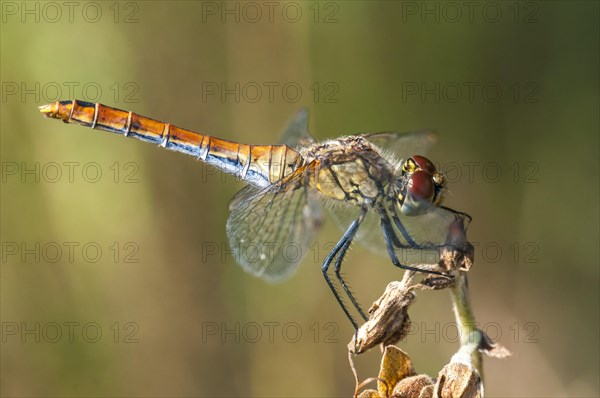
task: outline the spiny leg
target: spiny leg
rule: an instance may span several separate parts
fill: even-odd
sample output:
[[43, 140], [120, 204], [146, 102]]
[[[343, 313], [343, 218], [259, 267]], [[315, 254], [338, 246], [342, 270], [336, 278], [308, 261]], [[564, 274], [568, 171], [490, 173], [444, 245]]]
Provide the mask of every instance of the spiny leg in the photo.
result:
[[356, 330], [358, 329], [358, 325], [344, 304], [329, 277], [328, 272], [329, 267], [334, 258], [345, 243], [346, 241], [345, 237], [355, 224], [353, 223], [350, 228], [344, 235], [334, 248], [329, 254], [325, 260], [322, 269], [323, 275], [326, 281], [338, 303]]
[[343, 236], [326, 258], [322, 266], [322, 273], [327, 283], [339, 304], [350, 321], [356, 330], [358, 330], [358, 325], [346, 307], [334, 286], [328, 274], [328, 270], [334, 258], [335, 258], [341, 250], [343, 255], [347, 249], [347, 246], [344, 250], [344, 246], [352, 240], [356, 233], [360, 224], [363, 220], [367, 210], [363, 208], [358, 218], [352, 223]]
[[[400, 231], [407, 242], [407, 245], [393, 243], [399, 248], [405, 248], [421, 250], [427, 250], [440, 249], [444, 247], [444, 245], [424, 244], [419, 244], [414, 241], [399, 218], [395, 207], [390, 207], [394, 224]], [[387, 213], [383, 212], [382, 217], [389, 221], [389, 217]], [[449, 210], [456, 213], [455, 211], [448, 209]], [[393, 228], [389, 229], [393, 232]], [[390, 228], [392, 225], [390, 221]], [[395, 237], [395, 233], [392, 235]]]
[[379, 209], [378, 213], [381, 219], [382, 227], [387, 229], [387, 233], [390, 235], [393, 245], [398, 248], [409, 248], [412, 246], [408, 246], [401, 243], [397, 235], [393, 229], [391, 223], [390, 219], [387, 213], [384, 209]]
[[417, 244], [408, 233], [405, 228], [404, 226], [399, 219], [399, 218], [394, 208], [394, 213], [392, 216], [394, 222], [396, 226], [403, 236], [409, 245], [410, 247], [414, 248], [418, 246]]
[[[393, 264], [398, 267], [404, 269], [418, 272], [435, 274], [445, 276], [450, 276], [446, 274], [438, 271], [436, 271], [423, 269], [402, 264], [397, 257], [394, 248], [394, 241], [398, 241], [398, 239], [394, 232], [388, 216], [383, 211], [381, 214], [381, 225], [389, 256]], [[406, 231], [395, 213], [393, 217], [396, 224], [404, 236]], [[411, 248], [419, 249], [420, 248], [425, 248], [418, 245], [409, 237], [408, 241], [410, 238], [409, 244]], [[406, 248], [402, 244], [399, 248]]]
[[336, 276], [343, 288], [349, 298], [356, 309], [360, 314], [366, 322], [368, 318], [356, 300], [343, 279], [340, 273], [341, 269], [341, 265], [346, 252], [350, 246], [351, 243], [354, 236], [350, 237], [341, 249], [341, 250], [336, 261], [334, 270]]
[[[404, 226], [399, 218], [395, 207], [390, 207], [390, 211], [392, 212], [392, 217], [396, 226], [401, 232], [407, 241], [408, 245], [409, 246], [401, 244], [396, 246], [399, 248], [408, 248], [420, 250], [439, 250], [445, 248], [452, 247], [459, 251], [464, 249], [448, 242], [445, 244], [440, 245], [430, 244], [419, 244], [414, 241]], [[470, 215], [442, 206], [440, 207], [455, 214], [457, 218], [463, 217], [459, 222], [463, 222], [464, 218], [468, 218], [470, 223], [472, 219]], [[431, 273], [453, 278], [454, 275], [421, 269], [418, 270], [421, 272]], [[401, 265], [400, 267], [408, 269], [408, 266]], [[393, 228], [389, 229], [393, 232]], [[416, 269], [416, 266], [411, 268]]]

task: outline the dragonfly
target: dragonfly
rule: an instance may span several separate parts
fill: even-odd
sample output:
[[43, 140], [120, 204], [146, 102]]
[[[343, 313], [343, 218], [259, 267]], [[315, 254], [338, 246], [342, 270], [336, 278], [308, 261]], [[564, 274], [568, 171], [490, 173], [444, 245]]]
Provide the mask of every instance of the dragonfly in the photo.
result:
[[[368, 317], [355, 298], [341, 274], [342, 263], [352, 243], [356, 240], [378, 254], [387, 254], [393, 265], [401, 269], [451, 277], [445, 270], [423, 267], [423, 254], [434, 255], [450, 243], [452, 230], [458, 224], [466, 228], [472, 217], [441, 205], [447, 193], [446, 180], [430, 160], [422, 155], [435, 143], [436, 132], [425, 130], [404, 133], [382, 132], [358, 134], [318, 142], [309, 134], [307, 109], [301, 109], [289, 122], [278, 145], [252, 145], [235, 142], [188, 130], [134, 113], [101, 104], [69, 99], [41, 106], [39, 111], [45, 116], [157, 144], [167, 149], [188, 154], [247, 183], [231, 200], [226, 228], [229, 244], [236, 260], [246, 272], [271, 282], [279, 282], [292, 275], [305, 256], [323, 222], [325, 209], [342, 229], [343, 234], [327, 255], [321, 267], [323, 275], [336, 300], [356, 330], [359, 326], [333, 281], [337, 282], [360, 316], [366, 321]], [[331, 266], [336, 279], [332, 280]]]

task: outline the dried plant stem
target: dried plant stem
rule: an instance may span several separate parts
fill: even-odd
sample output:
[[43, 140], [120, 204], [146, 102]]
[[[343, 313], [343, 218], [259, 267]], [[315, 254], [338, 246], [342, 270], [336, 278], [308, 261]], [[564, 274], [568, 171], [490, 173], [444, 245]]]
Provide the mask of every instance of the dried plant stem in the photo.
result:
[[416, 273], [415, 271], [407, 270], [403, 273], [403, 277], [401, 281], [400, 282], [403, 289], [407, 290], [412, 286]]
[[476, 327], [476, 320], [471, 305], [468, 287], [466, 272], [459, 272], [455, 279], [454, 283], [450, 289], [453, 302], [453, 307], [461, 338], [461, 348], [456, 355], [468, 355], [471, 357], [467, 359], [477, 371], [483, 380], [483, 376], [482, 355], [479, 349], [481, 347], [483, 338], [482, 334]]

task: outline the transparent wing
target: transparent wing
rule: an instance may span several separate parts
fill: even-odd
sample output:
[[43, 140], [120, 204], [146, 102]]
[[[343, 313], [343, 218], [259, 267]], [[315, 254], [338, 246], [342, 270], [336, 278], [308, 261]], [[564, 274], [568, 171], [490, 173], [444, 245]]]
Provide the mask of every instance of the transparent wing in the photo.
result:
[[456, 218], [456, 213], [448, 209], [440, 207], [434, 206], [427, 213], [416, 216], [407, 216], [397, 212], [400, 221], [405, 228], [408, 234], [417, 244], [424, 245], [442, 245], [446, 243], [453, 223]]
[[[387, 249], [381, 231], [381, 225], [379, 216], [370, 209], [356, 234], [354, 241], [359, 243], [364, 247], [375, 253], [383, 256], [387, 256]], [[346, 231], [353, 221], [357, 219], [360, 213], [360, 208], [356, 206], [352, 206], [343, 204], [332, 204], [327, 207], [328, 213], [331, 218], [341, 231]]]
[[[406, 248], [398, 249], [397, 251], [400, 262], [407, 265], [414, 264], [430, 264], [435, 263], [439, 260], [440, 248], [452, 242], [451, 236], [455, 229], [457, 218], [462, 218], [461, 214], [447, 208], [434, 206], [427, 213], [416, 216], [407, 216], [397, 211], [395, 215], [397, 218], [396, 222], [392, 221], [394, 229], [400, 241]], [[468, 222], [463, 220], [464, 228], [466, 229]]]
[[255, 188], [245, 188], [236, 195], [231, 203], [231, 213], [227, 222], [227, 232], [229, 243], [237, 261], [245, 271], [272, 282], [278, 282], [292, 275], [306, 254], [308, 246], [314, 239], [314, 235], [323, 220], [318, 201], [310, 196], [310, 192], [301, 184], [303, 175], [299, 172], [286, 177], [280, 182], [259, 191]]
[[258, 193], [259, 189], [252, 185], [246, 185], [239, 191], [233, 196], [229, 203], [229, 210], [232, 211], [239, 204], [248, 201]]
[[398, 132], [383, 132], [360, 134], [365, 138], [385, 152], [389, 152], [396, 156], [398, 160], [407, 158], [413, 155], [424, 155], [436, 141], [437, 135], [435, 131], [431, 130], [421, 130], [417, 131], [400, 133]]
[[308, 109], [302, 108], [291, 118], [281, 134], [280, 143], [287, 145], [292, 148], [305, 147], [310, 145], [316, 142], [314, 138], [310, 134], [308, 128]]
[[[458, 214], [449, 209], [438, 207], [432, 207], [429, 212], [418, 216], [407, 216], [397, 212], [397, 216], [399, 223], [412, 242], [405, 237], [398, 224], [391, 219], [391, 225], [403, 248], [396, 248], [397, 255], [401, 263], [406, 265], [419, 264], [433, 264], [439, 260], [439, 248], [448, 243], [449, 236], [453, 230], [454, 223]], [[374, 253], [387, 257], [388, 253], [382, 230], [380, 215], [370, 210], [358, 231], [355, 241]], [[357, 217], [360, 210], [355, 207], [337, 205], [339, 206], [328, 206], [328, 211], [331, 217], [341, 230], [345, 230]]]

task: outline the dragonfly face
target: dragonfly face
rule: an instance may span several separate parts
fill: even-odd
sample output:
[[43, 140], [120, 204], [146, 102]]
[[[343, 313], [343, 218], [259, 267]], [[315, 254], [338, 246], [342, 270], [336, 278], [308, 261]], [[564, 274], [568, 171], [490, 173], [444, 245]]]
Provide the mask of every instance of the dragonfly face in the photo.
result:
[[433, 163], [423, 156], [415, 155], [403, 162], [401, 170], [400, 186], [397, 189], [398, 206], [402, 214], [410, 216], [425, 214], [432, 206], [439, 206], [443, 199], [443, 195], [445, 188], [445, 180], [442, 174], [437, 172]]

